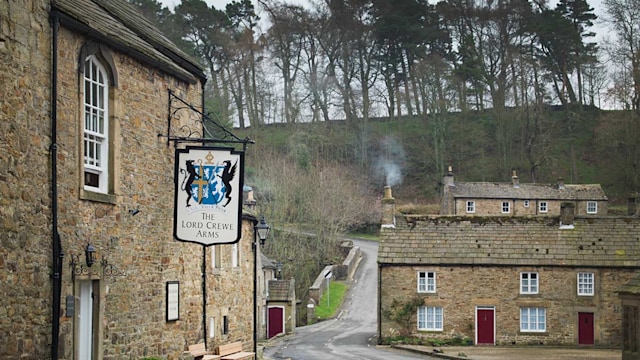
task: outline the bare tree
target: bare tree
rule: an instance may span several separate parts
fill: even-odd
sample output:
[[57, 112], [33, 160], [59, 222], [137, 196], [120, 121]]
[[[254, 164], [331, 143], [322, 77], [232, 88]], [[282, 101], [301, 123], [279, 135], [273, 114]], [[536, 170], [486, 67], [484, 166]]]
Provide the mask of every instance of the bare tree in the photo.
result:
[[640, 111], [640, 2], [633, 0], [604, 0], [604, 4], [607, 16], [605, 20], [611, 27], [615, 33], [617, 40], [613, 46], [613, 52], [622, 59], [630, 69], [630, 73], [633, 81], [633, 96], [631, 105], [634, 110]]

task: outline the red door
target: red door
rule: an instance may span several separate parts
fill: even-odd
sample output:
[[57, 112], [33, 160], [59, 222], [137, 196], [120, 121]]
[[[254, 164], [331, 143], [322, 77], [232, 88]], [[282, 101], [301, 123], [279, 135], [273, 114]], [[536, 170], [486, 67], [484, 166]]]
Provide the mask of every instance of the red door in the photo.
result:
[[268, 310], [268, 333], [267, 335], [269, 339], [279, 334], [284, 333], [284, 307], [269, 307]]
[[495, 331], [494, 329], [494, 309], [477, 309], [477, 345], [486, 344], [495, 345], [494, 336]]
[[594, 345], [594, 313], [588, 313], [578, 312], [578, 345]]

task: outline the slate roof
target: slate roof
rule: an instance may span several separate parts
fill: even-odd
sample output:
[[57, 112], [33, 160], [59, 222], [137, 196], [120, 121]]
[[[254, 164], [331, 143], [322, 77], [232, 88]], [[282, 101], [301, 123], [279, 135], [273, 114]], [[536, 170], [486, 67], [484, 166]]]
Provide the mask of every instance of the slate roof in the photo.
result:
[[205, 81], [206, 77], [201, 66], [182, 51], [139, 13], [137, 9], [123, 0], [52, 0], [52, 12], [60, 15], [61, 22], [64, 26], [98, 40], [118, 50], [158, 68], [184, 81], [194, 83], [200, 80]]
[[289, 280], [269, 280], [268, 284], [269, 290], [269, 301], [291, 301], [293, 296], [293, 282]]
[[276, 269], [276, 262], [268, 257], [261, 253], [261, 263], [263, 268]]
[[547, 200], [602, 200], [606, 201], [607, 197], [599, 184], [567, 184], [562, 188], [558, 188], [557, 184], [549, 184], [523, 183], [516, 187], [511, 183], [469, 182], [458, 182], [454, 185], [447, 188], [454, 198], [479, 198], [512, 199]]
[[574, 266], [640, 268], [640, 218], [634, 217], [608, 218], [576, 218], [572, 228], [560, 229], [558, 217], [476, 217], [454, 216], [408, 216], [398, 221], [395, 228], [382, 228], [377, 261], [382, 265], [442, 265], [539, 266]]
[[617, 291], [620, 294], [627, 294], [636, 295], [640, 294], [640, 274], [637, 274], [630, 280], [619, 288]]

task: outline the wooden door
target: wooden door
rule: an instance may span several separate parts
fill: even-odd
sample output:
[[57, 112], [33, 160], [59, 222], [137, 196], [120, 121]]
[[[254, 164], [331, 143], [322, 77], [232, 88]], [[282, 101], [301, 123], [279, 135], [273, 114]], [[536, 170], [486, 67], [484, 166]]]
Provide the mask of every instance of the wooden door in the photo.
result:
[[476, 343], [479, 345], [495, 345], [495, 308], [478, 308], [476, 314], [476, 322], [477, 326], [476, 331]]
[[268, 333], [267, 335], [269, 339], [277, 335], [285, 332], [284, 325], [284, 307], [269, 307], [268, 310]]
[[578, 312], [578, 345], [594, 345], [594, 313]]

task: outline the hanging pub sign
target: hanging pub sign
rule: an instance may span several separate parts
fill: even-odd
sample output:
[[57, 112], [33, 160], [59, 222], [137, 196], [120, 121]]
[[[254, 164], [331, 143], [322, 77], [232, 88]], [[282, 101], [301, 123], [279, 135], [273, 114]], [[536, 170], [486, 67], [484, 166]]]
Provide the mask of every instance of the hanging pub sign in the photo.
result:
[[231, 148], [203, 147], [188, 147], [184, 149], [176, 149], [175, 165], [174, 237], [179, 241], [194, 242], [206, 245], [237, 243], [241, 236], [243, 174], [244, 166], [244, 153]]

